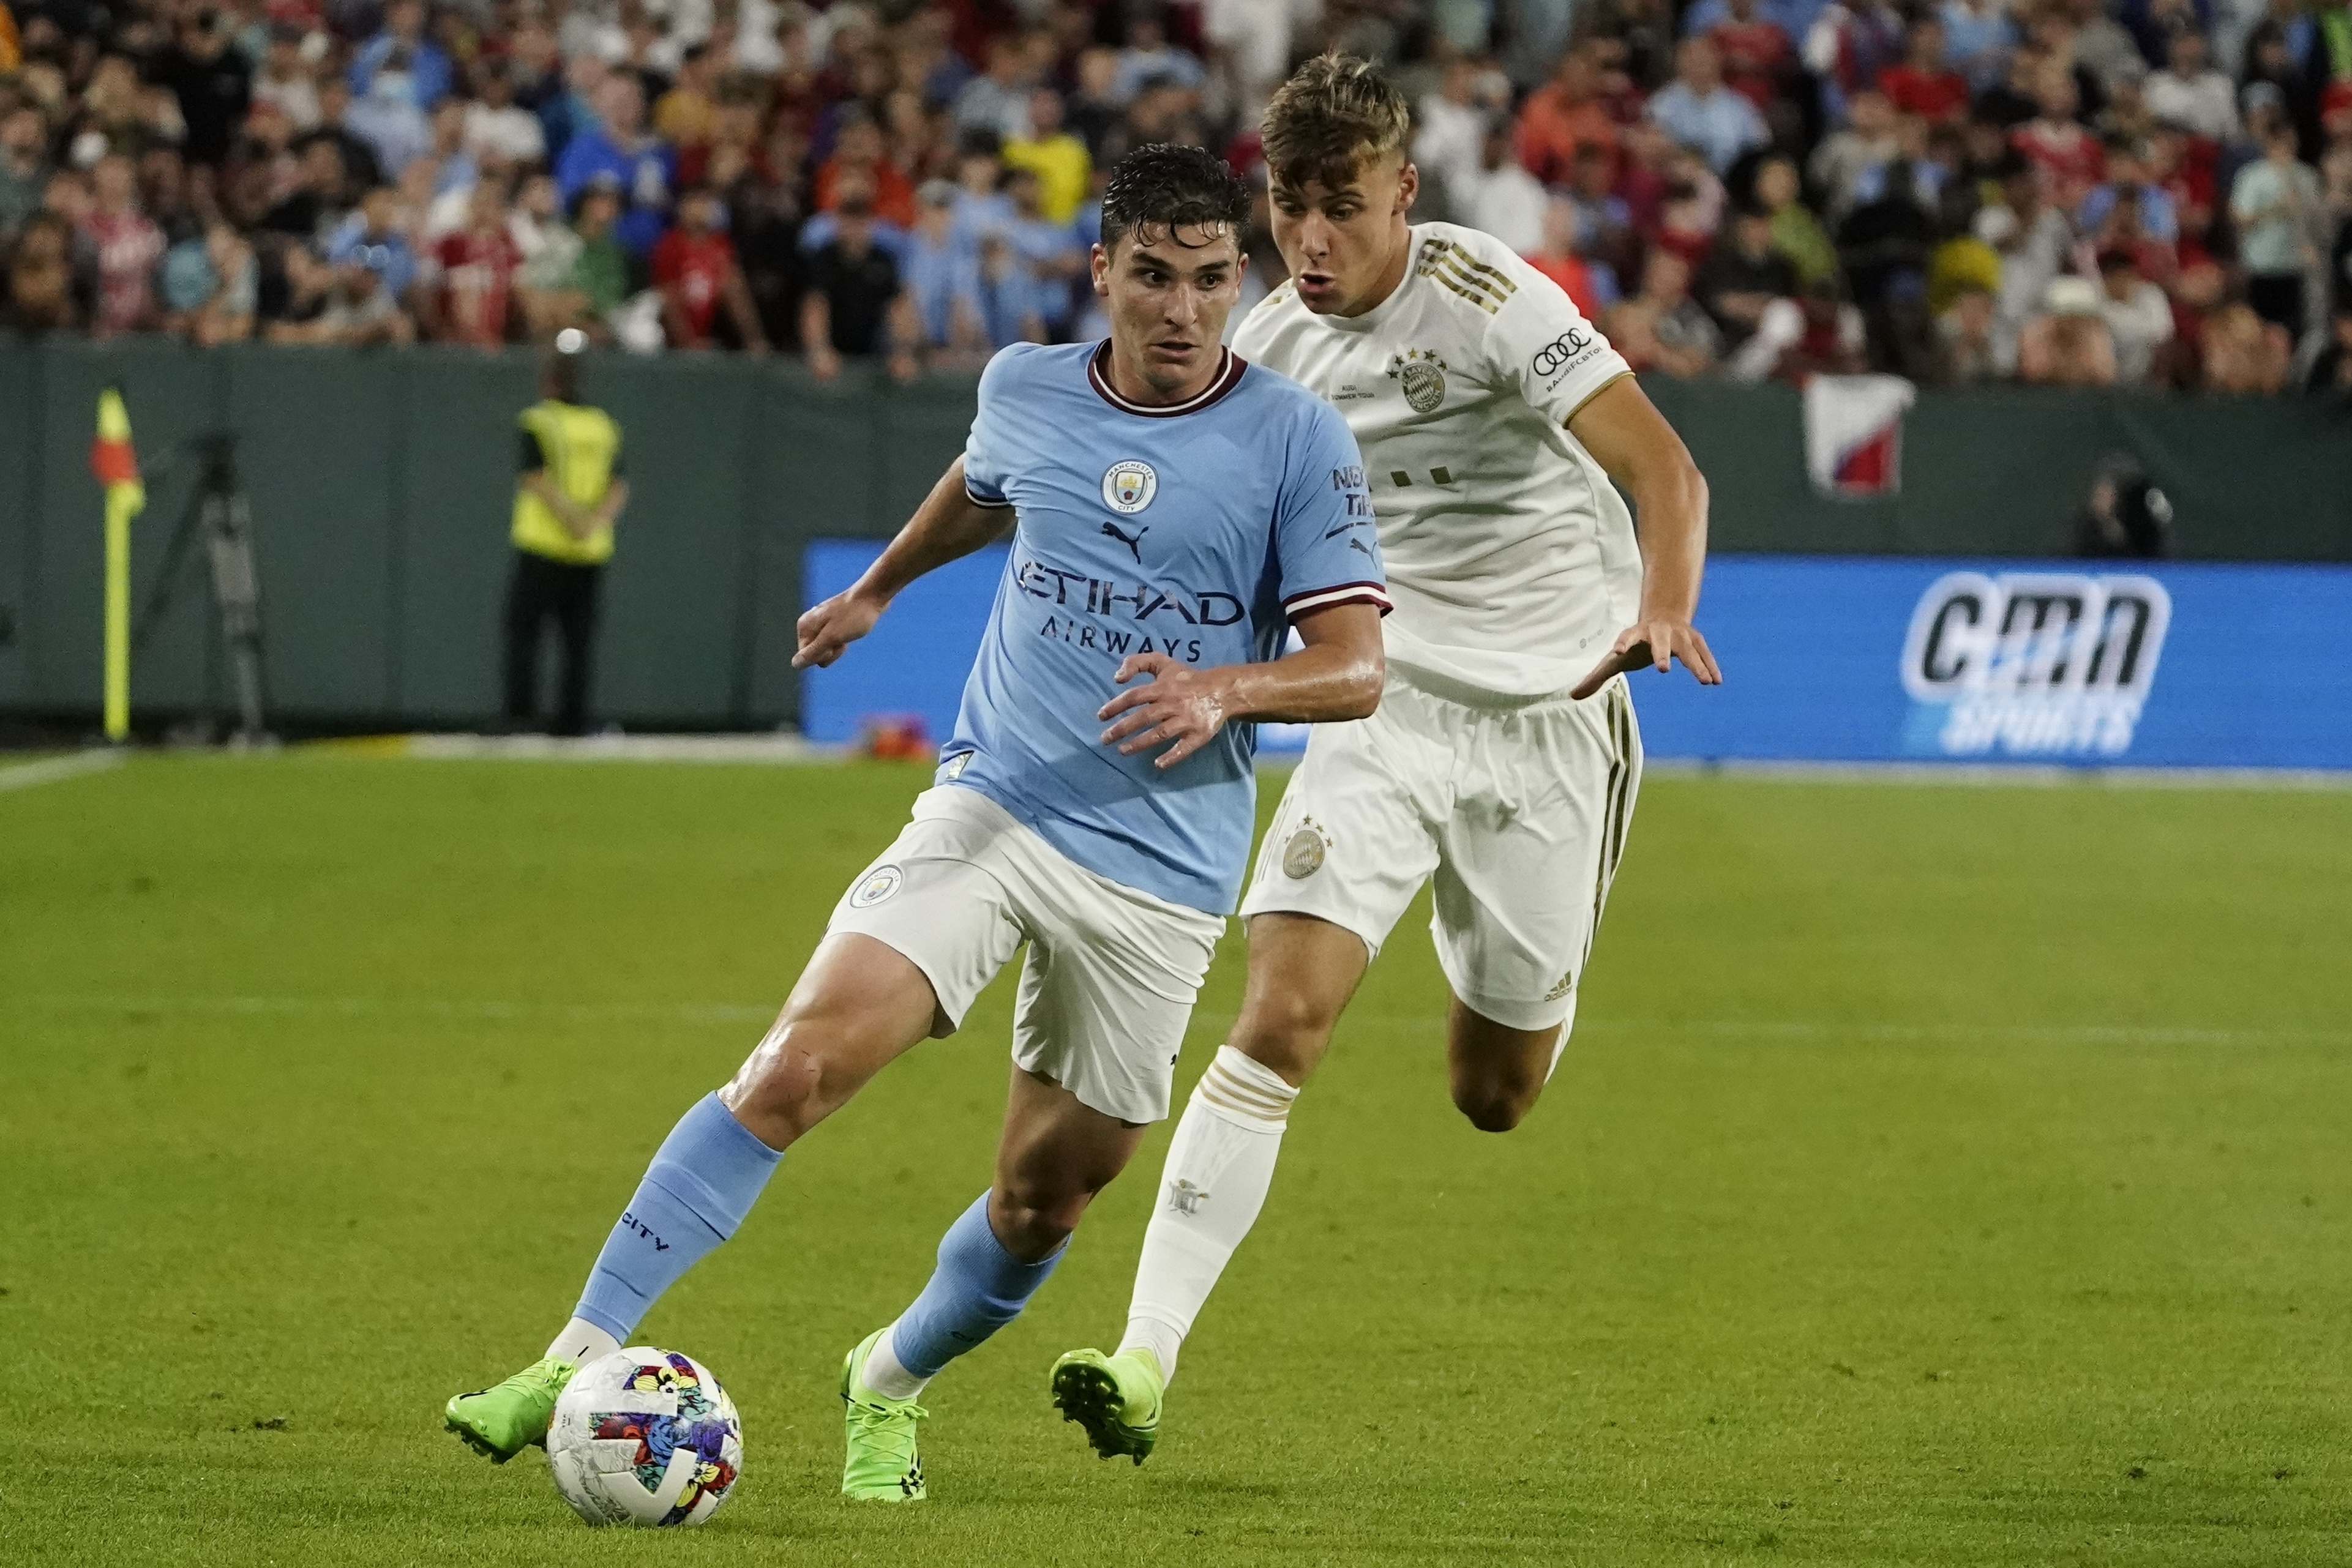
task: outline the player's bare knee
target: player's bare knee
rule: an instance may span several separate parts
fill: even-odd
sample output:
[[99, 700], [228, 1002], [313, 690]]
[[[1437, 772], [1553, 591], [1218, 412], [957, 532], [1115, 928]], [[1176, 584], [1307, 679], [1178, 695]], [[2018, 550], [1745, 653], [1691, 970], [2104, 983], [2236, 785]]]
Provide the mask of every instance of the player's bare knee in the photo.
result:
[[1540, 1084], [1523, 1088], [1488, 1083], [1454, 1085], [1454, 1103], [1474, 1127], [1482, 1132], [1503, 1134], [1517, 1128], [1532, 1109], [1540, 1089]]
[[1256, 1062], [1271, 1070], [1295, 1088], [1303, 1085], [1322, 1060], [1336, 1022], [1336, 1011], [1322, 1007], [1309, 998], [1296, 996], [1255, 998], [1234, 1030], [1229, 1043]]
[[823, 1065], [814, 1053], [796, 1045], [782, 1027], [761, 1044], [721, 1093], [722, 1102], [745, 1127], [772, 1147], [783, 1148], [820, 1120], [825, 1112]]
[[1074, 1188], [1019, 1180], [1000, 1182], [992, 1192], [990, 1211], [992, 1228], [1001, 1244], [1014, 1256], [1025, 1261], [1037, 1261], [1056, 1249], [1075, 1231], [1096, 1189], [1086, 1187]]

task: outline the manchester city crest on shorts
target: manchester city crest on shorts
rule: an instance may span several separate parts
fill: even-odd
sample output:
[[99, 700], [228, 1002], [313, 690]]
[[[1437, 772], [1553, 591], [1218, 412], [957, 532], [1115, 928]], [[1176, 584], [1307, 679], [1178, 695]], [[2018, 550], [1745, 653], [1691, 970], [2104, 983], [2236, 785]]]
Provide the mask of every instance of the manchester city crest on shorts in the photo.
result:
[[903, 884], [904, 877], [900, 868], [894, 864], [885, 863], [872, 868], [851, 894], [849, 903], [852, 907], [860, 909], [871, 907], [892, 897]]
[[1409, 405], [1415, 412], [1424, 413], [1433, 412], [1443, 403], [1445, 394], [1444, 362], [1432, 350], [1412, 349], [1391, 358], [1387, 373], [1391, 378], [1399, 380]]
[[1158, 484], [1156, 473], [1150, 464], [1130, 458], [1115, 464], [1105, 474], [1102, 483], [1102, 497], [1105, 503], [1122, 514], [1134, 514], [1146, 508], [1155, 497]]

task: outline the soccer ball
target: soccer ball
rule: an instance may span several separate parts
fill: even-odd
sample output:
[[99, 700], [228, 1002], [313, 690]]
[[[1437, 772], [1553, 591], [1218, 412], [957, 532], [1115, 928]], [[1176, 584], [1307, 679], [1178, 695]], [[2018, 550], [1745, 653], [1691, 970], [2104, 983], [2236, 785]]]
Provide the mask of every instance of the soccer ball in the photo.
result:
[[562, 1498], [590, 1525], [623, 1524], [651, 1527], [703, 1524], [733, 1492], [743, 1465], [740, 1422], [730, 1398], [707, 1366], [683, 1354], [651, 1347], [630, 1347], [611, 1354], [580, 1369], [557, 1401], [546, 1445], [551, 1471]]

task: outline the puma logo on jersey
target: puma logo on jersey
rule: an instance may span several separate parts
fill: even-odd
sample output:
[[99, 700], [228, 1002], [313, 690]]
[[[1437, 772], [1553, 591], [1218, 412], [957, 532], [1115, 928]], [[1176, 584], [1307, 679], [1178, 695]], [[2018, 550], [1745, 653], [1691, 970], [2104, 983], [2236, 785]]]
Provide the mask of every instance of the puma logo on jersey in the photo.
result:
[[1149, 531], [1150, 525], [1141, 525], [1135, 534], [1130, 536], [1112, 522], [1105, 521], [1100, 529], [1104, 535], [1116, 538], [1129, 549], [1138, 564], [1141, 564], [1139, 545], [1141, 536]]

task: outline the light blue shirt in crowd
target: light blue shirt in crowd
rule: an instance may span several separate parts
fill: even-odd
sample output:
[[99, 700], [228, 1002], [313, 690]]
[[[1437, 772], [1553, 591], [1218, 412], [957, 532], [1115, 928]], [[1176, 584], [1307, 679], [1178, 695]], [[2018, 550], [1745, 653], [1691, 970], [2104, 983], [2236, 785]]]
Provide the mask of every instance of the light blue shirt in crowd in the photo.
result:
[[1769, 133], [1753, 104], [1746, 97], [1720, 84], [1705, 99], [1693, 92], [1678, 79], [1654, 95], [1649, 102], [1648, 114], [1676, 142], [1696, 148], [1717, 174], [1724, 173], [1743, 152], [1767, 142]]

